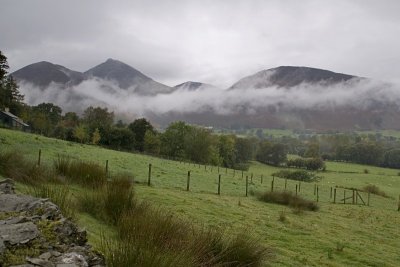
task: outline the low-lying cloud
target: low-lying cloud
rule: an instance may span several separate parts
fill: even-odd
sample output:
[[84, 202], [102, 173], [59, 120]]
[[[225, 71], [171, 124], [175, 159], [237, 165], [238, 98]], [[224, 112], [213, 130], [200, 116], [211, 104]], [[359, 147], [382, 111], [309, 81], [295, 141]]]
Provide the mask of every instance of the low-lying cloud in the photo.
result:
[[366, 109], [370, 108], [372, 104], [380, 103], [400, 105], [400, 90], [398, 85], [379, 82], [366, 79], [357, 79], [332, 85], [316, 84], [303, 84], [288, 89], [274, 86], [261, 89], [248, 88], [229, 90], [224, 90], [213, 87], [206, 87], [196, 91], [182, 90], [177, 90], [169, 94], [160, 94], [149, 96], [140, 95], [133, 93], [134, 88], [124, 89], [119, 88], [115, 82], [98, 79], [89, 79], [76, 86], [64, 88], [62, 85], [52, 84], [45, 89], [40, 88], [28, 83], [20, 83], [20, 90], [25, 96], [25, 101], [32, 106], [45, 102], [50, 102], [62, 107], [64, 111], [74, 111], [79, 113], [89, 106], [99, 106], [106, 107], [118, 114], [122, 114], [133, 118], [143, 116], [150, 112], [154, 114], [161, 115], [169, 112], [186, 113], [212, 111], [220, 115], [242, 112], [253, 113], [258, 109], [273, 106], [277, 109], [322, 109], [339, 108], [343, 106], [353, 106], [357, 108]]

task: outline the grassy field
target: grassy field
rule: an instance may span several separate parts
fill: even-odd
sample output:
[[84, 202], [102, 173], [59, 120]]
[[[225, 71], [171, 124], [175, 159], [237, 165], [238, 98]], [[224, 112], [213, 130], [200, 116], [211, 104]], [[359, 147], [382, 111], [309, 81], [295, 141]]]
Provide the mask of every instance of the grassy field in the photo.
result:
[[[218, 228], [229, 233], [248, 232], [259, 238], [265, 245], [274, 248], [276, 256], [273, 266], [397, 266], [400, 261], [398, 250], [400, 243], [400, 214], [397, 210], [397, 199], [400, 192], [400, 170], [389, 169], [345, 163], [327, 162], [327, 171], [317, 174], [323, 177], [318, 183], [320, 211], [295, 214], [288, 207], [260, 202], [253, 194], [271, 189], [272, 173], [281, 169], [253, 162], [249, 171], [244, 173], [228, 169], [220, 169], [221, 179], [221, 195], [217, 196], [218, 168], [160, 159], [148, 156], [109, 150], [93, 146], [77, 144], [35, 135], [0, 129], [0, 150], [16, 149], [33, 160], [37, 160], [39, 148], [42, 152], [41, 164], [51, 164], [58, 155], [67, 155], [73, 158], [92, 161], [104, 165], [108, 159], [110, 173], [125, 172], [134, 175], [136, 183], [135, 189], [139, 198], [174, 212], [179, 216], [199, 224]], [[356, 205], [333, 204], [330, 194], [331, 186], [361, 188], [370, 184], [376, 185], [387, 194], [388, 198], [371, 195], [370, 206]], [[86, 214], [80, 214], [79, 223], [88, 229], [90, 238], [94, 245], [98, 244], [100, 231], [108, 231], [107, 227]], [[314, 183], [310, 184], [302, 183], [299, 194], [309, 199], [316, 200], [314, 193]], [[286, 182], [282, 179], [275, 178], [274, 190], [283, 190]], [[147, 187], [148, 163], [152, 163], [152, 187]], [[249, 197], [245, 197], [245, 176], [254, 178], [249, 187]], [[299, 182], [287, 181], [287, 190], [294, 191]], [[187, 173], [190, 169], [191, 173], [190, 193], [186, 191]], [[343, 198], [344, 190], [337, 188], [338, 200]], [[82, 191], [77, 187], [73, 187], [73, 194], [79, 195]], [[366, 202], [367, 194], [361, 193]], [[351, 196], [348, 189], [347, 196]], [[283, 216], [286, 220], [279, 220]]]

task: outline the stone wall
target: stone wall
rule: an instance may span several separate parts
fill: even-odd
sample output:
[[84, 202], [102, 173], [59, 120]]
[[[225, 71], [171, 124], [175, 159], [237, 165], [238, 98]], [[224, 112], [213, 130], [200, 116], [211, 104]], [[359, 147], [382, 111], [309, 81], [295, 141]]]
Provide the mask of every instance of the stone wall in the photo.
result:
[[15, 194], [13, 181], [10, 178], [0, 182], [0, 266], [29, 267], [39, 266], [48, 267], [85, 267], [94, 266], [98, 267], [105, 266], [104, 259], [100, 254], [93, 251], [91, 247], [87, 242], [86, 231], [79, 229], [75, 223], [69, 219], [64, 217], [58, 207], [53, 203], [47, 199], [41, 199], [26, 195], [21, 195]]

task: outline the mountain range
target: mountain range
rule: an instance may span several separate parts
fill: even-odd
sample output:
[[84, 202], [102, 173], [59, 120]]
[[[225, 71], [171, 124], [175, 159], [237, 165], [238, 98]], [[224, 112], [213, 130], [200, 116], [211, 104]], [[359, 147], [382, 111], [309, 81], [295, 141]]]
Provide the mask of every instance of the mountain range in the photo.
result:
[[159, 83], [136, 69], [118, 60], [110, 59], [84, 72], [73, 71], [63, 66], [43, 61], [26, 66], [11, 74], [17, 81], [29, 104], [47, 101], [61, 106], [63, 110], [81, 112], [83, 107], [90, 105], [106, 106], [125, 117], [134, 116], [146, 116], [154, 122], [163, 126], [174, 120], [184, 120], [190, 123], [230, 128], [250, 127], [331, 130], [335, 129], [346, 130], [355, 129], [400, 128], [399, 99], [398, 95], [389, 96], [390, 92], [396, 92], [390, 84], [373, 82], [369, 79], [310, 67], [284, 66], [260, 71], [254, 74], [240, 79], [228, 88], [224, 89], [205, 83], [188, 81], [172, 87]]

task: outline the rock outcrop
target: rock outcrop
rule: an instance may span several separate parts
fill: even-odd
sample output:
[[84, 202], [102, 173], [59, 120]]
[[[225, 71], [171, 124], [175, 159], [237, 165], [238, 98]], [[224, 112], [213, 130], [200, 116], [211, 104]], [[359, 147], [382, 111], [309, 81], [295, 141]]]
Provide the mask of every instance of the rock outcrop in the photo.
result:
[[94, 266], [98, 267], [105, 266], [103, 257], [98, 253], [93, 251], [91, 247], [87, 242], [86, 231], [79, 229], [74, 222], [63, 216], [59, 208], [53, 203], [47, 199], [36, 198], [31, 196], [15, 194], [13, 181], [10, 178], [0, 182], [0, 266], [29, 267], [41, 266], [42, 267], [87, 267]]

